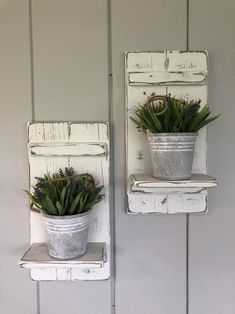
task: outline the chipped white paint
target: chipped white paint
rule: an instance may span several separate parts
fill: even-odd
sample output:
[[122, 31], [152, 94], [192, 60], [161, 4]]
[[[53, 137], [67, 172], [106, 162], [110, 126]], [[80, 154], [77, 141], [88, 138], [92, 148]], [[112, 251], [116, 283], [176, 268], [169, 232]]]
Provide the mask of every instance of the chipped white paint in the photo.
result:
[[[177, 184], [177, 188], [174, 187], [177, 183], [154, 179], [149, 183], [151, 170], [150, 154], [146, 137], [142, 132], [138, 132], [135, 125], [129, 118], [134, 112], [137, 105], [146, 103], [149, 97], [153, 95], [165, 95], [169, 93], [173, 96], [185, 99], [201, 99], [202, 106], [207, 103], [207, 85], [208, 63], [208, 55], [206, 51], [197, 51], [193, 52], [181, 51], [165, 51], [161, 52], [130, 52], [126, 53], [126, 82], [127, 130], [127, 178], [130, 179], [128, 183], [128, 213], [180, 213], [203, 212], [207, 212], [207, 188], [217, 185], [217, 181], [210, 177], [204, 176], [194, 176], [186, 185], [182, 182]], [[207, 129], [203, 128], [199, 133], [196, 145], [193, 166], [193, 173], [207, 174]], [[146, 182], [146, 178], [150, 187], [143, 186]], [[130, 178], [133, 173], [136, 179]]]
[[[93, 123], [44, 122], [40, 123], [28, 123], [28, 135], [29, 141], [28, 145], [30, 168], [30, 182], [31, 186], [35, 184], [35, 176], [42, 176], [47, 172], [56, 172], [60, 168], [71, 166], [78, 173], [89, 172], [95, 179], [95, 180], [104, 186], [105, 199], [93, 208], [88, 239], [89, 242], [96, 242], [105, 243], [106, 251], [106, 259], [102, 267], [96, 268], [84, 265], [78, 269], [73, 267], [73, 265], [58, 268], [48, 267], [41, 264], [37, 267], [34, 266], [31, 270], [31, 277], [35, 280], [101, 280], [109, 278], [110, 274], [110, 232], [109, 209], [109, 132], [108, 123]], [[30, 212], [31, 232], [31, 244], [47, 241], [46, 240], [41, 214]]]
[[87, 248], [87, 252], [82, 256], [76, 259], [70, 260], [57, 260], [51, 257], [48, 253], [47, 243], [36, 243], [32, 244], [30, 248], [26, 252], [19, 262], [19, 266], [26, 268], [53, 268], [57, 267], [62, 268], [69, 268], [73, 267], [86, 268], [99, 268], [104, 266], [105, 258], [105, 243], [97, 243], [88, 243]]
[[[159, 189], [158, 193], [150, 194], [146, 194], [142, 192], [135, 192], [130, 195], [132, 196], [128, 198], [129, 214], [153, 214], [158, 213], [163, 214], [188, 213], [190, 208], [190, 213], [207, 212], [207, 193], [206, 189], [189, 189], [185, 190], [179, 189], [168, 189]], [[136, 210], [130, 210], [134, 208]]]
[[207, 51], [167, 51], [167, 63], [168, 65], [167, 70], [170, 71], [196, 71], [199, 73], [201, 72], [208, 73], [208, 55]]
[[166, 54], [166, 52], [129, 52], [128, 55], [129, 56], [128, 61], [126, 64], [129, 74], [130, 72], [134, 72], [155, 71], [153, 70], [163, 71], [165, 70]]
[[141, 188], [145, 191], [147, 192], [149, 188], [153, 188], [151, 189], [158, 188], [186, 188], [184, 189], [191, 188], [209, 188], [218, 185], [218, 183], [216, 179], [210, 176], [202, 174], [193, 174], [191, 178], [188, 180], [181, 180], [173, 181], [163, 180], [149, 176], [138, 174], [134, 174], [136, 175], [131, 175], [129, 179], [132, 190], [133, 191], [137, 190], [135, 189], [137, 188]]
[[107, 151], [106, 145], [104, 144], [89, 143], [85, 144], [81, 143], [68, 143], [70, 144], [65, 143], [66, 144], [59, 144], [52, 145], [54, 144], [39, 145], [31, 144], [29, 147], [29, 153], [33, 156], [87, 156], [94, 156], [96, 157], [105, 155]]
[[159, 85], [169, 85], [170, 82], [173, 85], [192, 85], [205, 84], [206, 80], [206, 76], [205, 73], [195, 72], [189, 72], [185, 71], [177, 72], [173, 72], [161, 71], [163, 72], [159, 72], [137, 73], [130, 73], [129, 76], [129, 84], [132, 85], [144, 85], [148, 84]]

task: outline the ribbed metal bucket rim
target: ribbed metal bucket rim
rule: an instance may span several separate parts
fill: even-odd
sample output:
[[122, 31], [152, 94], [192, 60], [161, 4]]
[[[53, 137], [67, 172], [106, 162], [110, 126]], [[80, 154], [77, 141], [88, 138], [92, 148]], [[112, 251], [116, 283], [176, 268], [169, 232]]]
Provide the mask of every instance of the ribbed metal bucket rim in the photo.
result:
[[42, 213], [43, 216], [50, 219], [66, 220], [67, 218], [67, 220], [77, 218], [81, 218], [85, 216], [90, 214], [92, 210], [92, 209], [89, 210], [81, 214], [71, 215], [59, 216], [47, 214], [43, 212]]
[[177, 132], [173, 133], [175, 132], [163, 133], [153, 133], [148, 131], [147, 134], [147, 136], [157, 136], [161, 137], [174, 136], [196, 136], [199, 134], [196, 132]]

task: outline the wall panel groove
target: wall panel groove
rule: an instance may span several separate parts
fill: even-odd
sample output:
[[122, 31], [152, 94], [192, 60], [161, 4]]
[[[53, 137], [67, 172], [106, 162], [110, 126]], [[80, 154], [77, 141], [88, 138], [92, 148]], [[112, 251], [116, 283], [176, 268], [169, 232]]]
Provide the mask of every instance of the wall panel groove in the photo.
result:
[[[30, 56], [30, 69], [31, 89], [31, 103], [32, 121], [35, 121], [35, 104], [34, 85], [34, 54], [33, 35], [33, 25], [32, 6], [32, 0], [28, 0], [29, 14], [29, 36]], [[37, 314], [40, 314], [40, 282], [36, 282], [36, 302]]]
[[[189, 237], [190, 219], [190, 215], [188, 214], [186, 214], [186, 314], [189, 314]], [[190, 30], [189, 29], [189, 1], [191, 0], [186, 0], [186, 50], [190, 50], [189, 45], [189, 34]]]
[[189, 309], [189, 314], [233, 314], [235, 306], [235, 256], [234, 252], [235, 236], [235, 230], [234, 226], [235, 216], [234, 205], [235, 201], [233, 180], [235, 173], [234, 162], [235, 154], [234, 137], [235, 133], [234, 122], [235, 111], [234, 102], [235, 64], [234, 58], [235, 52], [234, 30], [235, 26], [235, 2], [230, 0], [221, 1], [201, 0], [190, 0], [189, 21], [190, 37], [189, 35], [190, 49], [207, 49], [209, 53], [209, 76], [208, 80], [209, 92], [209, 106], [214, 113], [221, 113], [221, 117], [208, 127], [208, 171], [220, 180], [220, 187], [209, 192], [209, 211], [207, 215], [190, 215], [189, 246], [189, 296], [190, 300]]
[[35, 103], [34, 78], [34, 53], [33, 34], [33, 25], [32, 6], [32, 0], [28, 0], [29, 2], [29, 34], [30, 52], [30, 65], [31, 83], [31, 94], [32, 112], [32, 121], [35, 121]]
[[18, 267], [18, 260], [23, 251], [27, 248], [29, 241], [29, 208], [27, 199], [21, 189], [28, 187], [27, 139], [26, 122], [31, 119], [32, 112], [31, 103], [31, 94], [29, 25], [29, 13], [28, 0], [24, 0], [20, 1], [16, 0], [10, 1], [0, 0], [0, 41], [1, 45], [0, 54], [0, 106], [1, 110], [0, 119], [1, 130], [0, 139], [1, 148], [0, 161], [0, 168], [1, 172], [0, 183], [0, 197], [1, 201], [0, 208], [1, 215], [0, 226], [1, 233], [0, 242], [1, 253], [0, 256], [0, 274], [1, 278], [0, 297], [0, 313], [5, 314], [36, 314], [36, 284], [29, 280], [29, 276], [28, 272], [23, 270]]
[[115, 199], [116, 231], [116, 264], [115, 297], [117, 314], [137, 314], [141, 313], [156, 314], [186, 314], [186, 236], [186, 216], [173, 216], [146, 215], [134, 216], [126, 214], [125, 196], [126, 192], [125, 185], [125, 126], [124, 119], [125, 115], [124, 78], [124, 51], [155, 51], [173, 49], [185, 50], [186, 44], [186, 8], [185, 1], [156, 1], [152, 0], [144, 1], [132, 1], [112, 1], [112, 36], [113, 76], [113, 92], [114, 140], [115, 168]]
[[[0, 314], [47, 314], [51, 313], [86, 314], [199, 314], [234, 314], [235, 302], [234, 206], [235, 198], [233, 187], [235, 149], [233, 143], [235, 134], [233, 96], [235, 73], [234, 54], [235, 4], [234, 0], [178, 0], [127, 0], [102, 0], [98, 1], [88, 0], [39, 0], [0, 0], [0, 100], [1, 112], [0, 119], [2, 131], [0, 136], [1, 150], [1, 185], [0, 192], [2, 217], [0, 227], [3, 235], [0, 240], [1, 251], [0, 262], [1, 285], [0, 292]], [[222, 116], [209, 128], [209, 172], [220, 179], [221, 186], [209, 194], [209, 213], [205, 215], [175, 216], [126, 216], [125, 191], [125, 157], [124, 52], [138, 50], [172, 50], [209, 50], [209, 104], [214, 112], [222, 112]], [[17, 268], [17, 260], [29, 243], [28, 202], [21, 190], [28, 185], [27, 141], [26, 124], [28, 120], [74, 120], [78, 121], [109, 120], [111, 125], [112, 150], [111, 155], [112, 214], [113, 238], [113, 260], [112, 279], [102, 282], [52, 282], [36, 283], [31, 281], [28, 271]]]
[[[109, 85], [108, 76], [109, 70], [107, 28], [107, 0], [95, 2], [91, 0], [85, 1], [70, 0], [36, 1], [32, 0], [33, 32], [33, 53], [35, 109], [35, 120], [68, 121], [107, 121], [109, 117], [109, 94], [108, 89]], [[40, 314], [58, 313], [65, 313], [72, 314], [77, 312], [87, 314], [111, 314], [111, 280], [92, 282], [40, 282]]]
[[110, 186], [111, 184], [110, 193], [110, 208], [111, 230], [111, 248], [112, 246], [111, 262], [111, 314], [115, 314], [115, 210], [114, 203], [115, 205], [114, 192], [115, 183], [114, 180], [115, 173], [114, 164], [114, 138], [113, 125], [114, 121], [113, 112], [113, 75], [112, 70], [113, 72], [112, 65], [112, 15], [111, 0], [107, 0], [107, 37], [108, 71], [108, 116], [110, 127]]

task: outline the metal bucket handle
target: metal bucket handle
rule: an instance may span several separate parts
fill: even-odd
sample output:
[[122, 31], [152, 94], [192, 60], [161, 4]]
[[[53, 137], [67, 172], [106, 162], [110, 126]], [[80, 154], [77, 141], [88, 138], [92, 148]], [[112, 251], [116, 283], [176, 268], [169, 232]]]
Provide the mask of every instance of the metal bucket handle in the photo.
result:
[[161, 112], [155, 113], [158, 117], [159, 116], [165, 113], [168, 109], [168, 104], [167, 100], [165, 96], [157, 95], [155, 96], [153, 96], [149, 98], [147, 102], [146, 102], [144, 106], [146, 107], [146, 106], [150, 105], [150, 103], [155, 101], [156, 100], [161, 100], [163, 103], [164, 108], [163, 109]]

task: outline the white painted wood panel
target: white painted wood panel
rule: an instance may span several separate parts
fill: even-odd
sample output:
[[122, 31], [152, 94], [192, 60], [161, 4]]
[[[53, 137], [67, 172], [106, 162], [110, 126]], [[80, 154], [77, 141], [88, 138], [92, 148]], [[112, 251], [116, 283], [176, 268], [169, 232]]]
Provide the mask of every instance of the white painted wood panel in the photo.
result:
[[[80, 269], [74, 269], [72, 264], [69, 270], [64, 268], [64, 273], [62, 269], [58, 272], [43, 266], [39, 263], [38, 267], [32, 266], [31, 275], [34, 280], [97, 280], [108, 279], [110, 275], [110, 232], [109, 209], [109, 130], [108, 123], [87, 123], [63, 122], [59, 123], [55, 122], [34, 122], [28, 124], [29, 144], [30, 180], [31, 186], [35, 184], [35, 176], [42, 176], [48, 172], [52, 173], [57, 172], [59, 168], [72, 167], [78, 173], [89, 173], [94, 177], [95, 181], [104, 186], [104, 191], [105, 197], [103, 201], [95, 206], [92, 212], [88, 241], [93, 242], [105, 242], [107, 258], [105, 262], [100, 269], [95, 269], [86, 265]], [[45, 242], [46, 238], [41, 215], [35, 212], [31, 212], [31, 243]]]
[[166, 56], [166, 52], [162, 51], [163, 52], [153, 52], [155, 53], [149, 52], [140, 52], [136, 51], [138, 52], [130, 52], [129, 55], [129, 62], [127, 63], [128, 71], [129, 72], [140, 72], [140, 73], [151, 70], [152, 71], [156, 70], [160, 71], [164, 71], [165, 69]]
[[92, 242], [94, 243], [89, 242], [87, 245], [87, 249], [86, 253], [82, 256], [78, 258], [71, 260], [58, 260], [53, 258], [49, 255], [48, 250], [47, 243], [33, 243], [30, 247], [25, 253], [19, 262], [20, 267], [28, 268], [32, 269], [33, 268], [65, 268], [70, 271], [71, 267], [73, 268], [77, 267], [90, 269], [91, 268], [96, 268], [103, 267], [106, 260], [105, 251], [105, 243], [99, 242]]
[[130, 73], [128, 77], [129, 83], [129, 85], [170, 85], [168, 84], [175, 85], [192, 85], [205, 84], [206, 78], [205, 73], [193, 72], [188, 72], [184, 71], [178, 72], [161, 71], [156, 72], [152, 71], [150, 71], [146, 73]]
[[29, 154], [36, 157], [39, 156], [68, 156], [93, 157], [101, 157], [107, 154], [107, 149], [105, 145], [106, 144], [92, 143], [85, 143], [87, 144], [79, 143], [66, 143], [64, 144], [44, 145], [40, 144], [36, 145], [37, 144], [31, 144], [29, 147]]
[[[207, 212], [207, 191], [204, 189], [193, 189], [180, 191], [175, 189], [176, 190], [161, 190], [157, 193], [152, 193], [153, 194], [150, 198], [150, 194], [144, 194], [141, 192], [135, 191], [133, 197], [128, 197], [129, 214], [176, 214], [174, 213], [183, 214], [188, 213], [190, 208], [190, 213]], [[130, 210], [135, 207], [135, 212]]]
[[136, 175], [131, 175], [129, 178], [131, 186], [131, 188], [135, 190], [137, 188], [143, 188], [146, 193], [149, 188], [155, 189], [154, 188], [158, 189], [159, 188], [172, 188], [177, 189], [178, 187], [186, 189], [189, 188], [208, 188], [213, 187], [218, 185], [218, 181], [214, 178], [210, 176], [203, 174], [193, 174], [190, 179], [186, 180], [176, 180], [178, 181], [163, 180], [149, 176], [138, 174], [134, 174]]
[[167, 67], [168, 71], [195, 71], [204, 73], [208, 73], [208, 55], [207, 51], [167, 51]]
[[[151, 166], [149, 150], [146, 135], [136, 129], [136, 125], [129, 118], [133, 115], [138, 104], [144, 105], [152, 95], [165, 95], [169, 93], [173, 96], [185, 99], [201, 99], [201, 105], [204, 106], [207, 102], [207, 89], [208, 55], [206, 51], [197, 51], [193, 52], [179, 51], [166, 51], [161, 53], [157, 52], [130, 52], [126, 53], [126, 98], [127, 114], [126, 118], [127, 132], [127, 176], [138, 174], [150, 176], [151, 170]], [[159, 187], [150, 192], [143, 188], [138, 190], [139, 197], [137, 203], [136, 187], [132, 180], [127, 187], [128, 191], [128, 213], [135, 213], [172, 213], [201, 212], [207, 211], [207, 194], [204, 177], [202, 177], [201, 188], [190, 192], [193, 197], [189, 198], [183, 194], [189, 193], [178, 183], [179, 192], [175, 193], [172, 189], [162, 194], [162, 190], [167, 187], [164, 180], [159, 181]], [[199, 132], [195, 152], [193, 166], [193, 173], [207, 173], [207, 132], [205, 128]], [[144, 201], [139, 200], [142, 192]], [[198, 204], [195, 203], [198, 196]], [[146, 200], [152, 198], [151, 202]], [[159, 64], [159, 69], [155, 66]], [[167, 202], [163, 202], [166, 197]], [[148, 193], [153, 195], [146, 195]], [[155, 179], [152, 180], [156, 183]]]

